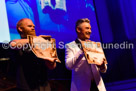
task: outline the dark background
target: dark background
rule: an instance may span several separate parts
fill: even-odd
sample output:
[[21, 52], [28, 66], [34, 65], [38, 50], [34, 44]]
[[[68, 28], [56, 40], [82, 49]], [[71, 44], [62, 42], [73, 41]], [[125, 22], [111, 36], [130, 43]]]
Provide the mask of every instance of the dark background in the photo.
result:
[[[106, 83], [120, 81], [136, 78], [136, 51], [135, 47], [136, 43], [136, 5], [135, 6], [136, 2], [135, 0], [93, 0], [96, 15], [99, 32], [100, 39], [102, 43], [106, 44], [107, 43], [113, 43], [113, 44], [117, 43], [119, 44], [125, 42], [134, 44], [134, 48], [132, 49], [114, 49], [116, 48], [110, 49], [104, 49], [105, 54], [108, 62], [108, 69], [106, 74], [102, 74], [104, 82]], [[53, 80], [63, 80], [67, 81], [68, 80], [69, 85], [70, 83], [71, 75], [71, 71], [67, 70], [65, 67], [64, 59], [65, 55], [64, 52], [66, 51], [63, 49], [58, 49], [60, 48], [57, 49], [58, 55], [59, 57], [62, 62], [61, 64], [57, 64], [57, 68], [55, 70], [51, 71], [49, 69], [49, 78]], [[1, 61], [0, 63], [1, 73], [2, 73], [7, 76], [13, 78], [15, 78], [15, 63], [9, 60], [7, 62]], [[4, 50], [1, 46], [0, 51], [0, 57], [3, 58], [8, 58], [9, 56], [9, 51], [11, 50]], [[78, 18], [76, 16], [72, 17], [72, 14], [70, 18], [71, 20], [75, 17], [76, 17], [75, 20]], [[71, 2], [73, 3], [77, 0], [73, 0]], [[85, 17], [89, 17], [90, 15], [87, 13], [88, 16]], [[74, 23], [75, 22], [70, 23], [73, 25]]]

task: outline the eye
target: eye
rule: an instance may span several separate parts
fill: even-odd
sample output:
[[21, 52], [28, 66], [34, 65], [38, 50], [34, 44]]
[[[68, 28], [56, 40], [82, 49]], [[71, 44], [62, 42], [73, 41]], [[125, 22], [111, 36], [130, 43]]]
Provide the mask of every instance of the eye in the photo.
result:
[[86, 27], [86, 29], [91, 29], [88, 27]]
[[28, 25], [28, 27], [32, 27], [32, 25]]
[[34, 25], [28, 25], [28, 27], [32, 28], [36, 28], [35, 27]]

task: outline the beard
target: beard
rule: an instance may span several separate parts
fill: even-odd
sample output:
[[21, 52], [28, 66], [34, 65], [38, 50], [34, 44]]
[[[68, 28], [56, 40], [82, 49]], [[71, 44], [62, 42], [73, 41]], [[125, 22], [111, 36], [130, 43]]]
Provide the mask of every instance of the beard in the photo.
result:
[[23, 35], [22, 38], [27, 38], [27, 34], [28, 35], [36, 36], [36, 35], [35, 31], [25, 31], [21, 34]]
[[36, 36], [36, 35], [35, 31], [30, 31], [32, 32], [28, 32], [27, 35], [31, 35]]

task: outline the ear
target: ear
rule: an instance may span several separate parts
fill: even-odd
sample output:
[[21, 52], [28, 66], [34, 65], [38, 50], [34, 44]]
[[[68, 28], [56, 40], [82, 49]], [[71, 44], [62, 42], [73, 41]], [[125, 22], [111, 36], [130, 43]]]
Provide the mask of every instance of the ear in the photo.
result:
[[18, 27], [19, 32], [22, 32], [23, 31], [21, 27]]
[[78, 26], [76, 29], [78, 34], [79, 32], [80, 34], [81, 30]]

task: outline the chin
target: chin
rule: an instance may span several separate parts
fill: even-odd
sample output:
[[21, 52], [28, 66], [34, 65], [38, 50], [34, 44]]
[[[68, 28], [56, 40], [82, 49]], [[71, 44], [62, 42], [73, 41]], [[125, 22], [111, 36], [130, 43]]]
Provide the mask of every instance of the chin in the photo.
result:
[[86, 39], [90, 39], [90, 36], [86, 36]]
[[35, 35], [37, 34], [33, 33], [28, 34], [30, 35], [37, 36]]
[[91, 38], [89, 37], [85, 38], [88, 40]]

